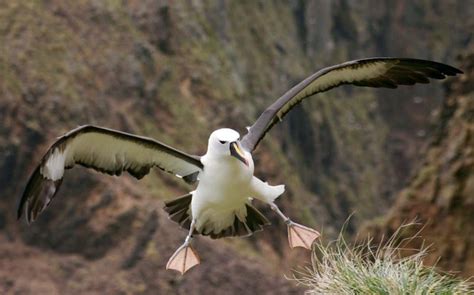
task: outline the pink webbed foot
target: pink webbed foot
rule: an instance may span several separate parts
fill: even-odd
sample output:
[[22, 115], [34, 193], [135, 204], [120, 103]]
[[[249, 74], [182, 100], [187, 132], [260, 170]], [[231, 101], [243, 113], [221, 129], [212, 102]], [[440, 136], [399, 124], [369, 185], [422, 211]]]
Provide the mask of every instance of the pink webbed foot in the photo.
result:
[[295, 223], [290, 221], [288, 224], [288, 236], [289, 244], [291, 248], [302, 247], [310, 250], [313, 243], [320, 235], [319, 232], [311, 228]]
[[183, 244], [180, 248], [178, 248], [174, 254], [170, 258], [166, 266], [166, 269], [174, 270], [179, 272], [183, 275], [187, 271], [200, 263], [199, 257], [195, 251], [191, 246], [187, 244]]

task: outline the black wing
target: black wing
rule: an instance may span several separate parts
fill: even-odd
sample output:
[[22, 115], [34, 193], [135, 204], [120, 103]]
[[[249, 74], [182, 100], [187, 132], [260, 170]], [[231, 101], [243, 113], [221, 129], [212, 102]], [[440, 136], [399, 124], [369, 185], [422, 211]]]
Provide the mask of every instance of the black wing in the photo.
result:
[[62, 181], [65, 169], [71, 168], [77, 164], [111, 175], [120, 175], [124, 170], [139, 179], [148, 174], [152, 167], [156, 167], [180, 177], [187, 181], [195, 180], [196, 176], [203, 167], [199, 157], [190, 155], [152, 139], [101, 127], [86, 125], [73, 130], [61, 137], [51, 146], [30, 178], [28, 182], [18, 208], [18, 219], [26, 209], [28, 222], [34, 221], [40, 212], [46, 208], [56, 193]]
[[346, 84], [351, 84], [356, 86], [393, 88], [397, 88], [398, 85], [413, 85], [416, 83], [429, 83], [429, 78], [438, 79], [443, 79], [447, 76], [454, 76], [463, 72], [446, 64], [425, 60], [402, 58], [369, 58], [359, 60], [351, 61], [323, 69], [310, 76], [288, 91], [264, 111], [253, 125], [249, 128], [248, 133], [242, 138], [242, 146], [249, 151], [253, 151], [266, 133], [288, 113], [293, 107], [304, 99], [314, 94], [326, 91], [338, 86]]

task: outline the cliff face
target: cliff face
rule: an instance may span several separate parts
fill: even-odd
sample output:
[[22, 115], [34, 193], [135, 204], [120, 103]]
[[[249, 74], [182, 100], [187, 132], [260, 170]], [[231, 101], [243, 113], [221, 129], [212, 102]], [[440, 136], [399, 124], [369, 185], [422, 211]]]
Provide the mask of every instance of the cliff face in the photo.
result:
[[[449, 96], [444, 101], [440, 113], [440, 124], [427, 151], [422, 165], [408, 185], [399, 195], [396, 203], [387, 216], [380, 224], [369, 226], [370, 232], [380, 239], [382, 235], [388, 236], [404, 222], [415, 220], [419, 223], [420, 227], [413, 226], [409, 231], [404, 232], [401, 238], [408, 238], [418, 230], [420, 235], [430, 247], [429, 255], [426, 260], [430, 264], [434, 264], [441, 258], [437, 264], [441, 269], [458, 272], [465, 277], [472, 277], [474, 273], [474, 210], [474, 72], [474, 53], [470, 53], [463, 57], [462, 63], [465, 74], [462, 78], [449, 85]], [[422, 239], [415, 239], [408, 244], [407, 248], [420, 246]]]
[[[326, 211], [330, 213], [330, 220], [343, 220], [355, 210], [355, 224], [361, 218], [378, 215], [386, 210], [388, 202], [410, 177], [412, 168], [417, 166], [420, 151], [432, 132], [430, 124], [431, 113], [440, 105], [443, 91], [439, 84], [413, 87], [401, 87], [395, 91], [385, 90], [365, 92], [348, 88], [322, 95], [313, 99], [312, 106], [304, 107], [310, 115], [312, 126], [317, 127], [308, 132], [301, 132], [304, 138], [298, 141], [307, 144], [294, 146], [300, 153], [314, 155], [309, 159], [298, 161], [297, 169], [308, 168], [301, 174], [305, 184], [320, 195]], [[474, 13], [474, 7], [463, 2], [449, 1], [331, 1], [300, 1], [297, 10], [301, 15], [299, 30], [304, 50], [314, 67], [318, 67], [330, 61], [339, 61], [368, 56], [404, 56], [430, 58], [456, 64], [455, 58], [472, 38], [472, 34], [465, 31], [474, 27], [468, 15]], [[458, 16], [467, 21], [457, 21]], [[301, 129], [302, 124], [294, 126]]]
[[[307, 253], [288, 250], [284, 225], [267, 209], [263, 209], [273, 222], [272, 227], [250, 239], [213, 241], [198, 238], [197, 247], [204, 263], [182, 279], [164, 270], [165, 262], [186, 235], [161, 212], [162, 200], [185, 193], [193, 188], [159, 171], [138, 182], [126, 175], [119, 179], [101, 175], [78, 168], [69, 171], [57, 198], [36, 223], [28, 227], [15, 221], [14, 210], [30, 172], [54, 138], [81, 124], [96, 124], [156, 138], [191, 153], [204, 154], [210, 131], [224, 126], [244, 131], [265, 107], [295, 83], [321, 67], [355, 58], [377, 55], [404, 55], [453, 63], [458, 48], [468, 42], [474, 30], [464, 22], [473, 11], [473, 6], [458, 1], [428, 2], [397, 1], [383, 5], [378, 1], [273, 2], [259, 1], [240, 2], [214, 1], [76, 1], [66, 4], [58, 0], [27, 2], [10, 1], [0, 5], [0, 151], [0, 247], [5, 255], [0, 256], [0, 290], [32, 292], [45, 289], [51, 294], [67, 288], [72, 293], [108, 291], [155, 294], [157, 289], [185, 293], [191, 290], [201, 293], [214, 291], [276, 293], [265, 286], [270, 285], [284, 293], [299, 291], [283, 279], [281, 270], [288, 273], [295, 261], [301, 262]], [[270, 182], [287, 184], [287, 192], [279, 202], [292, 217], [311, 226], [323, 227], [328, 235], [334, 234], [350, 213], [357, 211], [356, 222], [378, 215], [388, 207], [391, 194], [401, 187], [416, 159], [416, 150], [429, 132], [428, 115], [438, 104], [442, 96], [441, 85], [384, 92], [345, 88], [313, 98], [297, 108], [264, 139], [255, 156], [257, 174]]]

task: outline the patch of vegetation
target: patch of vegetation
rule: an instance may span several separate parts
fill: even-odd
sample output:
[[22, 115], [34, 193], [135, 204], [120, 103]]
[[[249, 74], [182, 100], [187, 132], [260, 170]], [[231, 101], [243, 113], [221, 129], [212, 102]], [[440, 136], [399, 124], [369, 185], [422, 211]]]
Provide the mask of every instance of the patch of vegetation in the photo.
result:
[[[309, 288], [307, 294], [474, 294], [474, 286], [471, 282], [461, 280], [450, 274], [438, 272], [434, 266], [427, 266], [423, 264], [423, 259], [427, 254], [427, 247], [423, 246], [419, 249], [406, 249], [402, 246], [407, 240], [399, 241], [400, 233], [411, 225], [404, 225], [399, 228], [385, 244], [374, 247], [370, 239], [364, 242], [354, 245], [348, 244], [341, 233], [337, 240], [326, 245], [319, 243], [313, 253], [312, 266], [296, 273], [292, 279]], [[410, 251], [411, 255], [405, 256], [400, 255], [406, 251]], [[419, 237], [415, 235], [411, 240]]]

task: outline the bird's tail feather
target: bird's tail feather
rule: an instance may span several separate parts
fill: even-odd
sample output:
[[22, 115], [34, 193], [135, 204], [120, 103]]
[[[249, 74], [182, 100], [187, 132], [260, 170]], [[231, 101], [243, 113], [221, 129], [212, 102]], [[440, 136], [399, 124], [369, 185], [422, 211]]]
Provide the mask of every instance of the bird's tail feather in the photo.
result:
[[217, 239], [225, 237], [236, 237], [238, 236], [243, 237], [252, 235], [255, 232], [262, 230], [264, 226], [271, 224], [266, 217], [257, 209], [250, 204], [246, 204], [246, 208], [247, 214], [245, 220], [241, 220], [237, 215], [234, 215], [234, 221], [232, 225], [228, 227], [217, 233], [213, 231], [207, 233], [204, 231], [203, 235], [209, 235], [213, 239]]
[[[267, 218], [258, 210], [250, 204], [246, 204], [246, 216], [244, 221], [236, 215], [234, 215], [234, 221], [231, 226], [224, 229], [217, 233], [211, 230], [210, 232], [203, 230], [200, 234], [209, 236], [214, 239], [237, 236], [248, 236], [255, 232], [263, 229], [263, 226], [271, 224], [270, 223]], [[179, 224], [183, 228], [188, 230], [191, 224], [190, 203], [191, 205], [192, 194], [190, 193], [172, 200], [165, 202], [164, 210], [169, 214], [169, 218]]]
[[165, 202], [164, 210], [169, 214], [169, 218], [177, 223], [182, 227], [188, 230], [191, 223], [190, 206], [192, 198], [192, 193], [187, 194], [175, 199]]

